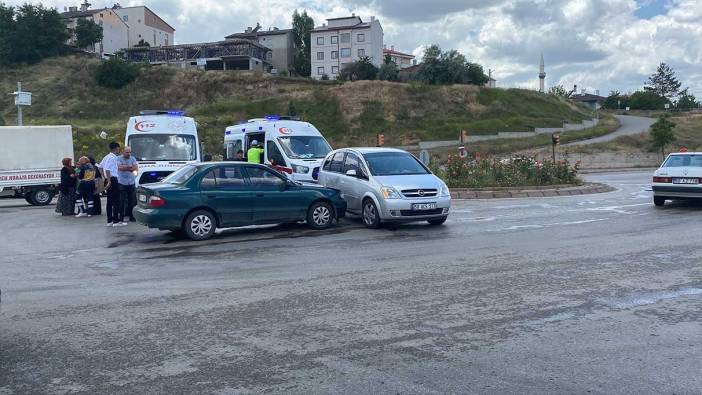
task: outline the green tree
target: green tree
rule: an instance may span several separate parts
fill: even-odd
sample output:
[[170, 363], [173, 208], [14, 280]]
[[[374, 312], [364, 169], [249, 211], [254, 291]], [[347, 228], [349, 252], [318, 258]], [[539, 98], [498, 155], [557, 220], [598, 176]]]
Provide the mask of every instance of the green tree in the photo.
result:
[[135, 47], [150, 47], [150, 43], [142, 38], [138, 43], [133, 46]]
[[35, 63], [44, 58], [65, 53], [66, 49], [65, 43], [69, 36], [63, 21], [56, 10], [47, 8], [40, 4], [36, 5], [27, 3], [14, 10], [14, 27], [11, 36], [6, 38], [10, 44], [10, 63]]
[[697, 102], [696, 97], [688, 92], [688, 88], [686, 88], [680, 92], [678, 96], [678, 99], [676, 103], [676, 108], [683, 110], [690, 110], [698, 107], [699, 103]]
[[629, 96], [623, 95], [617, 90], [612, 90], [604, 102], [603, 107], [607, 109], [621, 109], [626, 108], [629, 104]]
[[14, 50], [12, 40], [15, 34], [14, 8], [0, 3], [0, 65], [12, 63], [12, 57], [14, 54]]
[[652, 90], [644, 90], [642, 91], [637, 91], [632, 94], [629, 99], [629, 105], [631, 109], [640, 110], [662, 110], [664, 106], [668, 101], [665, 97], [661, 96]]
[[649, 77], [648, 85], [644, 89], [653, 91], [660, 96], [670, 99], [677, 97], [681, 84], [677, 79], [674, 71], [671, 67], [664, 63], [660, 63], [656, 72]]
[[338, 78], [340, 80], [348, 81], [365, 80], [374, 80], [378, 77], [379, 70], [376, 66], [372, 64], [371, 59], [367, 56], [361, 58], [357, 61], [351, 63], [345, 66], [340, 72]]
[[109, 88], [119, 89], [134, 81], [139, 76], [139, 70], [138, 66], [129, 63], [116, 56], [100, 63], [95, 73], [95, 78], [98, 85]]
[[677, 126], [670, 120], [668, 115], [663, 115], [652, 125], [650, 133], [653, 141], [653, 149], [660, 149], [662, 154], [665, 155], [665, 147], [675, 141], [674, 127]]
[[378, 79], [388, 81], [398, 81], [399, 77], [399, 69], [397, 65], [392, 60], [390, 54], [385, 55], [383, 63], [380, 68], [378, 75]]
[[417, 78], [421, 81], [430, 84], [464, 84], [483, 85], [488, 82], [489, 78], [484, 72], [483, 68], [479, 64], [469, 62], [464, 55], [455, 50], [450, 50], [443, 53], [438, 45], [432, 45], [426, 49]]
[[89, 47], [92, 47], [103, 39], [103, 28], [90, 19], [79, 19], [75, 28], [76, 42], [76, 46], [81, 49]]
[[314, 21], [310, 16], [309, 17], [305, 9], [301, 14], [296, 9], [293, 14], [292, 28], [293, 32], [293, 38], [296, 49], [293, 66], [295, 71], [298, 75], [307, 77], [311, 75], [311, 32], [314, 28]]
[[560, 84], [551, 87], [548, 92], [549, 94], [567, 99], [571, 97], [575, 92], [575, 89], [569, 91], [561, 85]]

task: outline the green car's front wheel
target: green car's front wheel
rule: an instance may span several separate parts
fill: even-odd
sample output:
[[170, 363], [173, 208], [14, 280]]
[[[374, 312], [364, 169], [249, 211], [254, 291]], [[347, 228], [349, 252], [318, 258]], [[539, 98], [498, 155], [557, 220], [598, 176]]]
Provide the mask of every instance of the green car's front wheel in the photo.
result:
[[209, 239], [214, 235], [216, 228], [216, 218], [211, 212], [204, 210], [198, 210], [191, 213], [185, 220], [183, 230], [188, 237], [192, 240], [197, 241]]
[[332, 207], [329, 203], [323, 202], [317, 202], [309, 207], [307, 218], [307, 223], [311, 228], [319, 230], [326, 229], [332, 226], [334, 218], [334, 212]]

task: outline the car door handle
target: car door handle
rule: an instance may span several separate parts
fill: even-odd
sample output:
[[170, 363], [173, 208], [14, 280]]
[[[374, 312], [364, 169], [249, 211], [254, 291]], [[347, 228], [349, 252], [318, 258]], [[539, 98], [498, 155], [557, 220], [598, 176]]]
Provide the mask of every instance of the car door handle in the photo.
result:
[[215, 198], [218, 196], [214, 195], [207, 195], [208, 198]]
[[256, 193], [256, 197], [264, 197], [264, 193]]

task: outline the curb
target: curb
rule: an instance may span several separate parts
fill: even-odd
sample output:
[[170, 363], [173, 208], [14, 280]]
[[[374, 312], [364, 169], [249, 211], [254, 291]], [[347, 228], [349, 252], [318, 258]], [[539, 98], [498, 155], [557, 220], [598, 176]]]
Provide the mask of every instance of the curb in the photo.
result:
[[594, 194], [611, 192], [617, 189], [606, 184], [594, 183], [586, 183], [580, 186], [566, 185], [562, 185], [547, 187], [507, 188], [501, 188], [492, 190], [478, 189], [451, 189], [451, 199], [461, 200], [484, 199], [520, 198], [543, 197], [553, 197]]

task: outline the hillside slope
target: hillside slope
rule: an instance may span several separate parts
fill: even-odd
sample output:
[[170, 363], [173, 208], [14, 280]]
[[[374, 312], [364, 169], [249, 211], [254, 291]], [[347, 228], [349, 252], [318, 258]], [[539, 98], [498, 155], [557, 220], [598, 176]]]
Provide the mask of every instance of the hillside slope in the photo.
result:
[[[137, 81], [120, 90], [105, 89], [94, 85], [93, 74], [99, 61], [90, 58], [71, 56], [49, 59], [35, 66], [0, 70], [0, 89], [5, 92], [13, 91], [17, 80], [22, 81], [23, 87], [33, 93], [33, 105], [25, 110], [25, 123], [32, 124], [67, 123], [74, 125], [77, 152], [103, 153], [105, 141], [96, 136], [104, 129], [111, 139], [122, 139], [127, 118], [143, 109], [184, 109], [199, 122], [206, 150], [210, 153], [220, 153], [224, 127], [243, 120], [268, 114], [286, 114], [292, 109], [305, 120], [314, 123], [335, 146], [374, 144], [375, 134], [384, 132], [387, 144], [408, 144], [423, 140], [455, 139], [461, 129], [473, 134], [489, 134], [501, 131], [525, 131], [537, 127], [559, 126], [564, 120], [577, 121], [592, 117], [588, 111], [558, 98], [532, 91], [516, 89], [490, 89], [471, 86], [430, 86], [373, 81], [362, 81], [350, 83], [321, 82], [304, 79], [276, 77], [254, 73], [183, 70], [166, 67], [145, 67]], [[15, 109], [10, 95], [0, 95], [0, 115], [8, 124], [15, 121]]]

